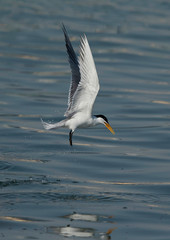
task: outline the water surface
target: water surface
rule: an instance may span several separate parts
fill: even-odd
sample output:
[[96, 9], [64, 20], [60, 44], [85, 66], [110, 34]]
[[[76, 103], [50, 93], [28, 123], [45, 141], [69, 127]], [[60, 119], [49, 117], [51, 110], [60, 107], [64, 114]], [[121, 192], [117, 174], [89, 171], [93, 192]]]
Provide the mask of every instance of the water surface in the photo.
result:
[[[170, 165], [170, 97], [170, 72], [169, 68], [170, 58], [170, 14], [170, 2], [165, 0], [143, 1], [75, 1], [45, 0], [29, 1], [3, 0], [1, 4], [0, 12], [1, 16], [0, 30], [1, 34], [0, 44], [1, 76], [0, 85], [1, 89], [0, 108], [0, 150], [0, 238], [9, 240], [30, 239], [120, 239], [141, 240], [146, 239], [169, 240], [170, 232], [170, 181], [169, 177]], [[69, 147], [68, 130], [46, 131], [41, 126], [40, 117], [50, 121], [57, 121], [61, 120], [66, 109], [70, 77], [70, 71], [64, 44], [64, 38], [60, 26], [62, 21], [67, 27], [74, 46], [77, 52], [79, 43], [79, 36], [85, 32], [90, 43], [95, 60], [99, 76], [101, 88], [94, 107], [94, 114], [105, 114], [116, 133], [114, 137], [108, 130], [101, 126], [92, 129], [76, 131], [73, 137], [73, 147]]]

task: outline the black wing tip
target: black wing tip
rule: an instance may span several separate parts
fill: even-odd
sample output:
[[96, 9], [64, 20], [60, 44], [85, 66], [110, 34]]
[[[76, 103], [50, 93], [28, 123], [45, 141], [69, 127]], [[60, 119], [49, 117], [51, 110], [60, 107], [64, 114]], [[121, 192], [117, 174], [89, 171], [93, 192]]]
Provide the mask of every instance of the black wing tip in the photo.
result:
[[61, 23], [61, 28], [64, 34], [64, 35], [66, 42], [67, 42], [71, 41], [69, 40], [69, 36], [66, 28], [64, 24], [65, 23]]
[[71, 44], [67, 30], [64, 24], [65, 23], [62, 23], [61, 28], [64, 34], [66, 46], [68, 45], [72, 45]]
[[67, 36], [67, 31], [65, 26], [64, 23], [61, 23], [61, 28], [65, 36], [66, 34]]

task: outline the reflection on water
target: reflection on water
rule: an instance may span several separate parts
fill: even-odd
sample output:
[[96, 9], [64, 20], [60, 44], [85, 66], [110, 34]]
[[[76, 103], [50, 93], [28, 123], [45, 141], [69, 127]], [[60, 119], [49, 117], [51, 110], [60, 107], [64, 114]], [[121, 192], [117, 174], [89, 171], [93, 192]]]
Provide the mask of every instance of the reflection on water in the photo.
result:
[[97, 215], [82, 214], [76, 213], [72, 213], [74, 214], [63, 216], [66, 218], [68, 218], [72, 220], [76, 220], [91, 221], [95, 221], [93, 222], [97, 221], [98, 217], [97, 219]]
[[75, 213], [68, 215], [62, 217], [70, 219], [70, 224], [69, 224], [65, 227], [56, 227], [52, 226], [47, 228], [47, 232], [59, 235], [57, 234], [67, 237], [81, 237], [86, 238], [94, 236], [95, 238], [100, 239], [107, 240], [111, 239], [110, 233], [111, 234], [115, 229], [116, 231], [116, 227], [109, 228], [106, 232], [97, 232], [96, 229], [91, 228], [77, 227], [71, 227], [71, 222], [74, 221], [84, 221], [97, 222], [101, 221], [101, 222], [109, 220], [109, 222], [113, 224], [114, 222], [110, 221], [112, 220], [112, 216], [108, 217], [104, 216], [99, 216], [90, 214], [86, 214]]
[[67, 237], [79, 237], [84, 238], [93, 237], [99, 239], [106, 240], [110, 240], [111, 238], [110, 234], [115, 230], [116, 230], [116, 228], [108, 229], [106, 233], [101, 233], [96, 235], [95, 230], [96, 229], [84, 228], [79, 228], [67, 226], [68, 227], [49, 227], [47, 230], [48, 233], [58, 234]]
[[47, 230], [48, 234], [49, 233], [59, 234], [62, 235], [66, 237], [90, 237], [94, 236], [94, 229], [86, 228], [79, 228], [67, 226], [68, 227], [49, 227]]

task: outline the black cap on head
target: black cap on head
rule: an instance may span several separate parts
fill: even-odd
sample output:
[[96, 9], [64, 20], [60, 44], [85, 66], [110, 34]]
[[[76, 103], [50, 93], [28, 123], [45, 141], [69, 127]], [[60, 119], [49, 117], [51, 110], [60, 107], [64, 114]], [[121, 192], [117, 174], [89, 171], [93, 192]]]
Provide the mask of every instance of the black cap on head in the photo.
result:
[[108, 119], [103, 115], [93, 115], [98, 118], [103, 118], [105, 121], [106, 122], [108, 123]]

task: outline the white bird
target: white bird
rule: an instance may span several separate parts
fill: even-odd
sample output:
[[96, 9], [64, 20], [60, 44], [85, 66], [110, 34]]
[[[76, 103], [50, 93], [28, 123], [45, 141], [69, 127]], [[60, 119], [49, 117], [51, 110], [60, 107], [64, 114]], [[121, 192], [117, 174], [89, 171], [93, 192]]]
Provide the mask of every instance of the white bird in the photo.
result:
[[64, 25], [63, 25], [62, 29], [65, 37], [65, 42], [68, 55], [69, 63], [71, 68], [72, 76], [68, 98], [68, 107], [64, 115], [66, 118], [59, 122], [54, 124], [45, 122], [41, 119], [43, 125], [45, 129], [49, 130], [50, 129], [55, 129], [63, 127], [70, 129], [69, 138], [70, 145], [72, 146], [72, 136], [74, 132], [77, 128], [84, 128], [94, 126], [100, 124], [104, 124], [114, 135], [115, 133], [107, 119], [104, 115], [96, 115], [92, 116], [92, 111], [93, 105], [99, 90], [99, 82], [97, 73], [95, 65], [89, 44], [87, 39], [85, 35], [81, 37], [80, 44], [79, 57], [77, 58]]

